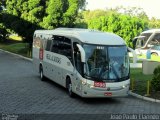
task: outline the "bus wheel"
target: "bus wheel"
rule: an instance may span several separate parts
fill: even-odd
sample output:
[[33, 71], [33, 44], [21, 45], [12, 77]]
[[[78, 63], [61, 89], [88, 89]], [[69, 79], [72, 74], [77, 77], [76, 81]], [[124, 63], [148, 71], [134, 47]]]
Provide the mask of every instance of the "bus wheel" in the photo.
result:
[[67, 90], [70, 97], [74, 97], [74, 94], [72, 90], [72, 84], [70, 78], [67, 78]]
[[43, 82], [45, 79], [45, 78], [43, 74], [43, 68], [44, 67], [40, 66], [40, 72], [39, 70], [40, 76], [40, 78]]
[[156, 56], [158, 56], [158, 54], [154, 52], [152, 53], [151, 54], [151, 55]]

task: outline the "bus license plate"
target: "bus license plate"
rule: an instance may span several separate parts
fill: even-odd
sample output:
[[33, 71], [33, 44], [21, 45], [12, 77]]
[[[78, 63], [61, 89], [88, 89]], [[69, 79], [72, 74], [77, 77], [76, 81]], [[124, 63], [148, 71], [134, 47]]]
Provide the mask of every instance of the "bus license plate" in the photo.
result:
[[112, 93], [111, 92], [107, 92], [103, 94], [106, 96], [112, 96]]

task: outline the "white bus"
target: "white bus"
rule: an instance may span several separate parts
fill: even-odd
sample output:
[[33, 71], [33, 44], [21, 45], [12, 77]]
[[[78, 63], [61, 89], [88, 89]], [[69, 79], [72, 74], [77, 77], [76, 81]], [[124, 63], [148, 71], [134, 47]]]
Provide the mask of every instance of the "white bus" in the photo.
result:
[[149, 29], [151, 30], [147, 30], [143, 32], [137, 37], [134, 38], [133, 42], [134, 48], [136, 52], [136, 53], [142, 55], [140, 54], [144, 54], [146, 55], [148, 49], [152, 50], [151, 51], [151, 54], [156, 56], [160, 56], [160, 48], [159, 50], [160, 44], [160, 29]]
[[40, 74], [41, 81], [46, 77], [55, 82], [61, 85], [67, 89], [69, 94], [71, 97], [76, 94], [83, 97], [114, 97], [127, 96], [128, 94], [130, 82], [129, 71], [129, 59], [127, 50], [127, 46], [122, 38], [112, 33], [106, 33], [98, 31], [85, 29], [67, 28], [58, 28], [54, 30], [36, 30], [34, 34], [33, 43], [33, 63], [35, 67]]

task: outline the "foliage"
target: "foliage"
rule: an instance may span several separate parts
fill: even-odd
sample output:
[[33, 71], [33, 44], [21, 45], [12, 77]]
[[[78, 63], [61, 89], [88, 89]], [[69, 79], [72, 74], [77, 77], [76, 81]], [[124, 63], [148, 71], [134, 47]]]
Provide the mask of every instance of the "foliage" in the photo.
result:
[[69, 27], [73, 27], [74, 24], [73, 24], [75, 20], [78, 13], [80, 3], [79, 2], [81, 1], [75, 0], [64, 0], [66, 1], [58, 0], [49, 0], [49, 2], [48, 6], [46, 10], [46, 15], [43, 20], [43, 23], [40, 25], [42, 26], [46, 29], [52, 29], [58, 27], [65, 26]]
[[86, 6], [86, 0], [78, 0], [78, 5], [80, 10], [85, 10]]
[[160, 28], [160, 19], [151, 18], [153, 19], [149, 20], [149, 28]]
[[0, 49], [1, 49], [12, 52], [18, 54], [28, 57], [31, 57], [27, 55], [29, 54], [26, 53], [28, 53], [29, 45], [28, 43], [24, 43], [18, 42], [20, 43], [5, 43], [7, 44], [4, 43], [0, 44]]
[[62, 8], [63, 10], [62, 1], [60, 0], [49, 0], [49, 3], [47, 8], [46, 11], [47, 16], [44, 17], [43, 21], [42, 26], [47, 29], [52, 29], [58, 26], [60, 22], [60, 19], [63, 19], [61, 18], [62, 16]]
[[118, 12], [121, 13], [134, 17], [138, 17], [144, 20], [148, 20], [148, 16], [147, 15], [142, 8], [136, 7], [129, 7], [125, 8], [122, 6], [116, 8], [113, 10]]
[[4, 23], [0, 23], [0, 41], [4, 41], [6, 37], [7, 31], [4, 25], [2, 24]]
[[41, 5], [41, 1], [39, 0], [7, 0], [6, 2], [6, 6], [7, 10], [4, 14], [3, 17], [3, 22], [6, 27], [14, 31], [14, 33], [19, 33], [17, 34], [24, 37], [22, 38], [26, 38], [24, 39], [29, 41], [27, 42], [33, 42], [31, 41], [32, 39], [33, 33], [35, 29], [40, 28], [39, 26], [39, 22], [42, 21], [43, 6]]
[[112, 32], [117, 34], [123, 38], [126, 42], [128, 46], [132, 47], [132, 39], [145, 29], [147, 26], [147, 22], [146, 22], [140, 18], [133, 16], [128, 15], [115, 12], [110, 12], [110, 14], [103, 16], [92, 19], [88, 21], [88, 27], [92, 29], [97, 29], [103, 31]]
[[33, 33], [36, 29], [53, 29], [57, 27], [76, 27], [96, 29], [103, 31], [113, 32], [121, 36], [126, 42], [128, 46], [132, 46], [131, 40], [140, 33], [140, 32], [149, 27], [152, 28], [156, 28], [160, 27], [160, 20], [154, 19], [149, 20], [145, 12], [140, 8], [128, 8], [118, 7], [114, 9], [99, 10], [89, 11], [84, 11], [85, 7], [85, 1], [87, 0], [6, 0], [6, 7], [7, 11], [5, 11], [2, 16], [1, 14], [0, 22], [2, 19], [1, 26], [1, 31], [3, 27], [11, 32], [17, 33], [24, 38], [30, 42], [31, 42]]
[[99, 10], [88, 11], [90, 10], [85, 11], [82, 13], [84, 17], [85, 21], [86, 22], [87, 22], [92, 19], [98, 18], [99, 17], [104, 16], [110, 13], [109, 12], [109, 11], [100, 10], [98, 9]]
[[[76, 17], [78, 13], [78, 7], [79, 3], [78, 0], [68, 0], [68, 9], [66, 11], [62, 11], [64, 12], [63, 17], [63, 24], [62, 25], [64, 26], [73, 27], [73, 22], [74, 22]], [[65, 6], [64, 6], [65, 8], [67, 7]]]
[[126, 42], [128, 46], [132, 47], [132, 39], [138, 35], [144, 30], [148, 28], [148, 21], [149, 21], [147, 16], [143, 10], [144, 9], [138, 8], [128, 8], [118, 7], [114, 9], [99, 10], [89, 11], [90, 10], [79, 12], [79, 13], [76, 19], [76, 21], [75, 23], [77, 27], [88, 28], [93, 29], [97, 29], [103, 31], [112, 32], [117, 34], [121, 36]]
[[155, 68], [153, 78], [151, 82], [152, 88], [156, 91], [160, 91], [160, 65]]
[[0, 41], [4, 41], [7, 33], [7, 31], [4, 25], [2, 20], [3, 12], [0, 12]]
[[74, 26], [74, 22], [78, 13], [78, 10], [83, 8], [83, 5], [85, 5], [85, 0], [45, 0], [47, 1], [41, 0], [6, 0], [6, 6], [7, 10], [2, 19], [5, 26], [5, 27], [10, 29], [30, 42], [32, 42], [31, 39], [32, 41], [33, 32], [37, 29], [53, 29], [57, 27], [72, 27]]
[[89, 11], [89, 10], [79, 12], [75, 22], [75, 26], [82, 28], [88, 28], [89, 21], [93, 19], [98, 18], [102, 16], [109, 15], [115, 11], [111, 10], [108, 10], [106, 11], [98, 9], [98, 10]]
[[130, 71], [130, 77], [131, 83], [130, 87], [132, 88], [133, 92], [134, 92], [141, 95], [145, 95], [147, 90], [147, 81], [152, 79], [153, 75], [146, 75], [142, 73], [142, 68], [131, 68]]
[[79, 12], [74, 23], [74, 26], [77, 28], [88, 28], [87, 22], [85, 20], [83, 16], [83, 12]]

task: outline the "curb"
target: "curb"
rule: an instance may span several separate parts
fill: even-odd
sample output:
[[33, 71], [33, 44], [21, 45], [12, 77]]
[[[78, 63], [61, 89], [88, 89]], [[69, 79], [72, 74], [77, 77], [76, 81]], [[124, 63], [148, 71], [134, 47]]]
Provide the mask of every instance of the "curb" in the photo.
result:
[[140, 95], [132, 92], [133, 91], [129, 91], [129, 95], [131, 95], [137, 98], [141, 99], [152, 102], [160, 103], [160, 100], [159, 99], [155, 99], [143, 96]]
[[7, 51], [0, 49], [0, 51], [13, 55], [21, 58], [29, 61], [33, 61], [32, 60], [31, 58], [28, 58], [18, 54]]

